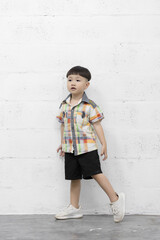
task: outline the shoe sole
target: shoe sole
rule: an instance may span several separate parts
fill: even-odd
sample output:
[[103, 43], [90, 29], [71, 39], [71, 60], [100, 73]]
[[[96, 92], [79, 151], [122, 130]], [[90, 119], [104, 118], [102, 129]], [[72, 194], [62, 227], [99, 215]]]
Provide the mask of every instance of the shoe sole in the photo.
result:
[[72, 219], [81, 218], [84, 216], [81, 214], [77, 215], [70, 216], [72, 215], [68, 216], [62, 216], [56, 217], [55, 215], [55, 218], [59, 220]]
[[123, 203], [123, 213], [122, 218], [118, 220], [113, 220], [117, 223], [123, 220], [125, 213], [125, 194], [123, 193], [121, 194], [123, 201], [124, 205]]

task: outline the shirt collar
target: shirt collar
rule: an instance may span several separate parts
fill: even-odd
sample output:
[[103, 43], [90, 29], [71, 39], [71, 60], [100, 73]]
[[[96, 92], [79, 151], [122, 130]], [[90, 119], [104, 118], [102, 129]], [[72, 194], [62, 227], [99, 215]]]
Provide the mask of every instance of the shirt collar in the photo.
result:
[[[65, 100], [66, 102], [67, 103], [70, 105], [71, 105], [71, 96], [70, 96]], [[82, 97], [78, 102], [77, 104], [78, 104], [82, 101]]]
[[[84, 92], [82, 97], [82, 101], [85, 102], [89, 103], [89, 100], [85, 92]], [[70, 100], [71, 98], [71, 92], [62, 102], [61, 104], [64, 103], [69, 102], [67, 101], [70, 96]], [[62, 105], [60, 105], [60, 106], [61, 106]]]

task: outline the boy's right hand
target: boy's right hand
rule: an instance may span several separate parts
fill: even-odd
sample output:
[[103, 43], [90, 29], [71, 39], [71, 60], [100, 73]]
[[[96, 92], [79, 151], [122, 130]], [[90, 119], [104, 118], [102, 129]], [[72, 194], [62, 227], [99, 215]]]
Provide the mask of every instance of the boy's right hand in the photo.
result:
[[63, 150], [62, 152], [62, 144], [58, 147], [57, 151], [58, 153], [60, 149], [60, 156], [62, 156], [62, 158], [65, 154]]

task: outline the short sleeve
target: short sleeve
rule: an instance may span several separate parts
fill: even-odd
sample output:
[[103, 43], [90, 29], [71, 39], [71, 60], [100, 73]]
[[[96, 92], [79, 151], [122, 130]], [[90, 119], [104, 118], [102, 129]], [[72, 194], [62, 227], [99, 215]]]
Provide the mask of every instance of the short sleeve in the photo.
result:
[[63, 109], [61, 104], [61, 108], [60, 106], [58, 113], [56, 117], [58, 120], [59, 121], [57, 122], [64, 123], [64, 120], [63, 116], [64, 118], [63, 113]]
[[89, 119], [90, 123], [94, 123], [98, 121], [103, 119], [104, 117], [103, 111], [102, 110], [100, 106], [96, 105], [96, 107], [91, 106], [90, 113], [90, 118]]

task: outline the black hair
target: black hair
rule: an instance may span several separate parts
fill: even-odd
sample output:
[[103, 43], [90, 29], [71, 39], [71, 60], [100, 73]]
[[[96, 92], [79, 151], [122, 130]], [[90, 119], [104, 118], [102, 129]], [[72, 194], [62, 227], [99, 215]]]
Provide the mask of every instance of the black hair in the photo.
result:
[[91, 74], [90, 71], [86, 68], [80, 66], [76, 66], [74, 67], [73, 67], [67, 72], [66, 77], [67, 77], [72, 74], [78, 75], [79, 73], [79, 75], [88, 79], [89, 82], [91, 78]]

